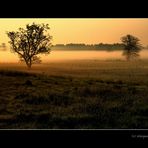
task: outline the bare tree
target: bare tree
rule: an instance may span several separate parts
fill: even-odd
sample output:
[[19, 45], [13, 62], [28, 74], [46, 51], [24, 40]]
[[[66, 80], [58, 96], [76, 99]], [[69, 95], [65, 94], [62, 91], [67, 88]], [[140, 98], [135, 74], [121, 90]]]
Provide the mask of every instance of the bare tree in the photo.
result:
[[46, 31], [50, 29], [48, 25], [49, 24], [36, 24], [34, 23], [30, 25], [28, 24], [27, 24], [25, 29], [21, 28], [19, 28], [19, 31], [13, 32], [15, 31], [9, 32], [7, 32], [7, 34], [10, 39], [9, 43], [10, 43], [12, 51], [18, 54], [21, 61], [25, 61], [26, 64], [29, 69], [31, 68], [32, 64], [37, 62], [41, 62], [40, 57], [39, 57], [36, 55], [42, 54], [46, 54], [50, 53], [51, 42], [50, 42], [52, 38]]
[[140, 40], [138, 38], [131, 35], [127, 35], [123, 37], [122, 36], [121, 40], [123, 44], [124, 48], [123, 54], [126, 58], [128, 61], [134, 58], [135, 58], [139, 57], [139, 53], [142, 48], [141, 44], [139, 42]]

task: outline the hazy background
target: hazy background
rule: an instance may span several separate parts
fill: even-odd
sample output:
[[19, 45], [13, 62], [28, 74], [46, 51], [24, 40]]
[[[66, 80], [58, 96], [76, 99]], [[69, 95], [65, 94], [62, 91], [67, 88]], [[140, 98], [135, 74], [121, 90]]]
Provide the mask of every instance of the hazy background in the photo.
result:
[[56, 19], [40, 19], [42, 18], [34, 19], [22, 19], [18, 18], [20, 19], [0, 19], [0, 29], [1, 27], [0, 34], [0, 42], [6, 42], [7, 44], [8, 38], [6, 34], [6, 31], [11, 31], [16, 30], [20, 27], [25, 27], [26, 24], [34, 22], [37, 23], [48, 23], [50, 27], [51, 28], [50, 33], [53, 37], [53, 44], [57, 44], [64, 43], [62, 44], [71, 43], [80, 43], [93, 44], [102, 42], [105, 43], [109, 43], [120, 42], [120, 37], [125, 35], [127, 34], [131, 34], [140, 38], [143, 45], [148, 45], [148, 19], [98, 19], [100, 18], [92, 19], [62, 19], [58, 18]]
[[[14, 31], [18, 30], [19, 27], [25, 27], [26, 24], [32, 24], [33, 22], [38, 23], [45, 23], [49, 24], [50, 28], [49, 32], [53, 37], [52, 43], [53, 45], [57, 44], [80, 43], [90, 44], [105, 43], [121, 43], [120, 39], [121, 37], [126, 35], [127, 34], [131, 34], [139, 38], [140, 39], [143, 46], [147, 46], [148, 44], [148, 19], [144, 18], [145, 19], [136, 18], [138, 19], [101, 19], [97, 18], [93, 19], [85, 19], [81, 18], [77, 19], [69, 19], [71, 18], [66, 19], [62, 18], [50, 19], [37, 18], [27, 19], [22, 19], [18, 18], [20, 19], [0, 19], [0, 44], [5, 43], [6, 43], [6, 45], [7, 51], [0, 51], [0, 62], [17, 62], [18, 58], [17, 54], [14, 54], [10, 52], [10, 45], [8, 44], [8, 40], [9, 40], [6, 34], [6, 31]], [[42, 56], [42, 60], [46, 62], [49, 60], [66, 59], [116, 59], [123, 58], [122, 56], [122, 52], [120, 51], [116, 52], [90, 51], [91, 52], [87, 51], [82, 52], [78, 51], [70, 52], [72, 51], [63, 52], [65, 51], [52, 51], [50, 55], [46, 56]], [[141, 52], [141, 58], [146, 58], [148, 54], [147, 55], [148, 52]]]

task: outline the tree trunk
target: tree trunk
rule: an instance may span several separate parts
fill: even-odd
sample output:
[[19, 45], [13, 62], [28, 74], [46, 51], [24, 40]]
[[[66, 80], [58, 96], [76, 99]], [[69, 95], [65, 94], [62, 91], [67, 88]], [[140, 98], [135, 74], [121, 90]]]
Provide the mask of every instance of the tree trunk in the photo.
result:
[[29, 71], [31, 68], [32, 64], [31, 60], [27, 61], [26, 60], [26, 64], [28, 68]]
[[31, 68], [31, 64], [28, 64], [27, 66], [29, 71]]

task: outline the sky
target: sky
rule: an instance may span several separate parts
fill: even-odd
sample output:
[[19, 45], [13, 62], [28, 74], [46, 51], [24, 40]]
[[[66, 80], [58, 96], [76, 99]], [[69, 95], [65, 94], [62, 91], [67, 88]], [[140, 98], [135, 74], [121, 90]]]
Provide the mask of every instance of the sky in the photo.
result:
[[46, 18], [47, 19], [41, 18], [37, 18], [23, 19], [19, 18], [15, 19], [16, 18], [12, 18], [10, 19], [6, 18], [4, 19], [0, 19], [0, 45], [1, 43], [5, 43], [7, 44], [9, 39], [6, 34], [6, 31], [17, 31], [18, 28], [22, 27], [24, 28], [26, 24], [32, 24], [33, 22], [38, 23], [45, 23], [49, 24], [50, 29], [49, 32], [52, 37], [53, 35], [52, 44], [57, 44], [78, 43], [92, 44], [101, 43], [114, 43], [121, 42], [120, 38], [125, 35], [130, 34], [131, 34], [137, 37], [141, 40], [142, 45], [147, 46], [148, 44], [148, 19], [146, 18], [140, 19], [124, 19], [104, 18], [106, 19], [95, 18], [91, 19], [87, 18], [87, 19], [82, 18], [76, 19], [78, 18], [66, 18], [68, 19], [62, 18], [55, 18], [50, 19]]

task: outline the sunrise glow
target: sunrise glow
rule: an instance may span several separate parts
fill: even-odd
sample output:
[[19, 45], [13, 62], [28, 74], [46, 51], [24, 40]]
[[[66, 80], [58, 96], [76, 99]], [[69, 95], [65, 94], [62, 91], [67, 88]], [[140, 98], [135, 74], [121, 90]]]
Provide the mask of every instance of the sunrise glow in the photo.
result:
[[76, 19], [70, 18], [72, 19], [59, 18], [51, 19], [49, 18], [45, 19], [41, 18], [23, 19], [19, 18], [15, 19], [16, 18], [6, 19], [0, 19], [0, 43], [3, 42], [7, 43], [8, 42], [8, 38], [6, 34], [6, 31], [15, 31], [19, 28], [21, 27], [25, 27], [26, 24], [30, 24], [34, 22], [37, 23], [45, 23], [49, 24], [50, 28], [49, 34], [50, 33], [53, 37], [53, 41], [51, 43], [56, 44], [79, 43], [92, 44], [103, 42], [104, 43], [113, 43], [120, 42], [120, 37], [127, 34], [132, 34], [139, 37], [141, 41], [142, 44], [147, 45], [148, 43], [148, 27], [147, 29], [148, 23], [148, 19], [106, 19], [108, 18], [102, 19], [97, 18], [93, 19], [86, 19], [82, 18]]

